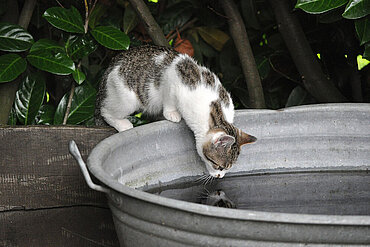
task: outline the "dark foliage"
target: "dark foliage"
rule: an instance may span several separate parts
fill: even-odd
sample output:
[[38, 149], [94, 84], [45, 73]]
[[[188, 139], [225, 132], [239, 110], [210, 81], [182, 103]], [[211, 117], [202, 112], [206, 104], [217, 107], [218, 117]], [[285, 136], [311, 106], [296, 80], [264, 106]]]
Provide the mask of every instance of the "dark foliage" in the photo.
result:
[[[0, 22], [0, 83], [10, 82], [20, 76], [21, 82], [9, 120], [9, 124], [62, 124], [64, 119], [67, 124], [77, 124], [92, 125], [96, 91], [101, 77], [111, 58], [119, 51], [151, 41], [133, 9], [127, 1], [117, 0], [86, 1], [88, 9], [82, 1], [60, 0], [61, 7], [57, 1], [39, 0], [37, 4], [27, 31], [17, 25]], [[360, 69], [368, 60], [360, 60], [361, 57], [370, 59], [370, 22], [368, 0], [357, 1], [360, 5], [350, 5], [351, 1], [325, 1], [328, 5], [319, 5], [313, 1], [298, 1], [294, 10], [298, 16], [307, 38], [326, 76], [332, 80], [343, 95], [352, 102], [370, 102], [370, 70], [368, 65]], [[207, 66], [219, 76], [223, 84], [231, 92], [237, 109], [249, 108], [248, 92], [245, 83], [237, 52], [228, 31], [227, 18], [217, 1], [177, 0], [162, 0], [157, 3], [150, 1], [146, 2], [169, 42], [177, 50], [190, 54], [201, 64]], [[295, 65], [280, 34], [270, 5], [265, 0], [245, 0], [236, 2], [242, 14], [262, 82], [267, 108], [277, 109], [289, 106], [317, 103], [316, 99], [310, 95], [304, 86]], [[140, 114], [131, 118], [135, 125], [145, 123]], [[6, 1], [0, 0], [0, 6], [6, 6]], [[1, 15], [5, 14], [6, 8], [1, 8]], [[19, 6], [23, 6], [24, 1], [18, 0]]]

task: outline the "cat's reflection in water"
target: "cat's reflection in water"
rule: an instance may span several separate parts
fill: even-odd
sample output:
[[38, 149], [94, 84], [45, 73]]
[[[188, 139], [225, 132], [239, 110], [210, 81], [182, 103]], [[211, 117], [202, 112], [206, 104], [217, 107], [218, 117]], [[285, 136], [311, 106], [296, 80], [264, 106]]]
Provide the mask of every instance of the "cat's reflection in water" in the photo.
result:
[[236, 208], [236, 206], [234, 202], [229, 198], [223, 190], [219, 189], [212, 192], [210, 192], [205, 188], [206, 193], [203, 193], [203, 195], [201, 199], [201, 203], [206, 205], [219, 207], [230, 208]]

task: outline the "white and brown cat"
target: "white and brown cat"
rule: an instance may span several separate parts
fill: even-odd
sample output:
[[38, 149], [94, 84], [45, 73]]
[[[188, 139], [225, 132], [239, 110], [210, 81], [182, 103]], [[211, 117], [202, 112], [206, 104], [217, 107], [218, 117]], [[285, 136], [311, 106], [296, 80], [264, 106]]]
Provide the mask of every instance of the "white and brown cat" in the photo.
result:
[[256, 138], [245, 133], [233, 125], [234, 111], [234, 106], [230, 95], [221, 84], [217, 76], [206, 68], [197, 64], [192, 58], [168, 48], [147, 45], [139, 47], [131, 48], [114, 58], [106, 72], [101, 83], [97, 99], [96, 116], [96, 124], [102, 124], [103, 120], [120, 132], [134, 127], [126, 117], [137, 111], [142, 111], [151, 115], [163, 114], [166, 119], [173, 122], [178, 122], [183, 118], [190, 129], [194, 132], [197, 152], [205, 163], [210, 175], [217, 178], [222, 178], [236, 160], [239, 154], [242, 145], [255, 142]]

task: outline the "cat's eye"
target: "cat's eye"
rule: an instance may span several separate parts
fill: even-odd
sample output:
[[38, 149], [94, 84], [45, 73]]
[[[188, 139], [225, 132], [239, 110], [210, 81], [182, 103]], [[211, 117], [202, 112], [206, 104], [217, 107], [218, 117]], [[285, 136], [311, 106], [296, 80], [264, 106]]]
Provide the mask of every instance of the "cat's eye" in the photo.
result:
[[213, 160], [206, 156], [206, 157], [208, 160], [209, 161], [213, 164], [213, 168], [216, 169], [216, 166], [218, 168], [219, 167], [216, 162], [213, 161]]
[[210, 160], [207, 156], [207, 159], [213, 164], [213, 168], [216, 170], [220, 170], [221, 171], [225, 169], [225, 168], [220, 166], [215, 162], [211, 159]]
[[216, 165], [212, 167], [215, 169], [221, 171], [225, 169], [226, 168]]

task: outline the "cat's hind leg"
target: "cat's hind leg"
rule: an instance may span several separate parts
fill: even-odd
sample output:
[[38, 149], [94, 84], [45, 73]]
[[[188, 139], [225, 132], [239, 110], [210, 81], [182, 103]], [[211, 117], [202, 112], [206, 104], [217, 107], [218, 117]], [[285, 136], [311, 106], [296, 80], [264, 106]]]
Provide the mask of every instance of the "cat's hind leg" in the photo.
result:
[[125, 83], [123, 79], [118, 76], [110, 76], [108, 81], [106, 94], [106, 98], [102, 101], [101, 114], [105, 121], [111, 126], [115, 128], [119, 132], [127, 130], [133, 128], [132, 123], [126, 118], [131, 114], [140, 109], [141, 104], [135, 92], [128, 87]]
[[120, 132], [133, 128], [133, 126], [131, 122], [127, 119], [119, 119], [107, 117], [105, 117], [105, 121], [111, 126], [115, 128], [116, 130]]
[[[133, 113], [140, 108], [136, 107], [135, 108], [136, 103], [135, 100], [130, 101], [132, 102], [128, 102], [128, 101], [123, 103], [118, 101], [120, 103], [114, 102], [110, 102], [110, 104], [106, 104], [105, 106], [101, 108], [101, 114], [106, 122], [111, 126], [115, 128], [119, 132], [127, 130], [133, 128], [133, 127], [132, 123], [126, 117]], [[108, 99], [106, 102], [109, 103]]]

